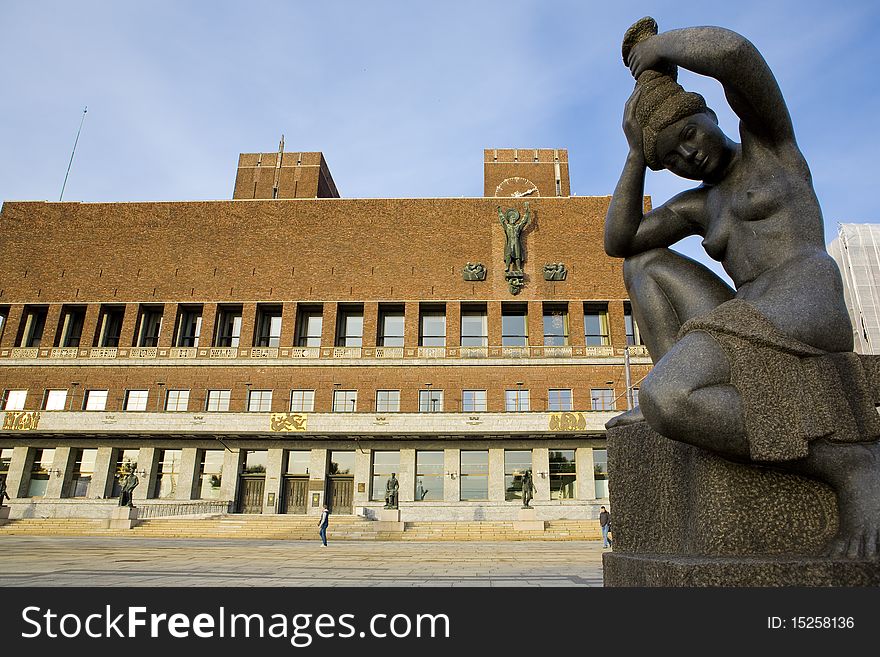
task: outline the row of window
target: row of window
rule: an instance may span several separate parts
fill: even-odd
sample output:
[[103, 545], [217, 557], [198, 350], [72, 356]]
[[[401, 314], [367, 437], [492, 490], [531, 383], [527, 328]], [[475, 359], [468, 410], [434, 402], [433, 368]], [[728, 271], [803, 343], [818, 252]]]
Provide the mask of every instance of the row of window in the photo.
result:
[[[123, 392], [122, 411], [190, 411], [190, 389], [170, 389], [164, 392], [164, 404], [161, 395], [155, 406], [150, 406], [150, 390], [134, 389]], [[44, 392], [41, 409], [51, 411], [73, 410], [73, 399], [66, 389], [49, 389]], [[461, 390], [460, 408], [454, 410], [462, 412], [487, 412], [488, 390]], [[548, 389], [546, 411], [575, 411], [572, 389]], [[107, 411], [109, 389], [86, 389], [77, 410], [94, 411]], [[444, 390], [427, 389], [418, 391], [418, 410], [423, 413], [444, 411]], [[205, 402], [199, 410], [214, 412], [229, 411], [232, 398], [232, 390], [207, 390]], [[376, 390], [374, 411], [382, 413], [400, 412], [401, 390]], [[245, 409], [251, 412], [271, 412], [273, 390], [248, 390]], [[616, 397], [612, 388], [591, 388], [589, 410], [616, 410]], [[290, 390], [289, 412], [314, 412], [315, 390]], [[358, 390], [333, 390], [332, 412], [357, 412]], [[529, 389], [505, 390], [505, 411], [531, 411]], [[3, 410], [25, 410], [28, 390], [5, 390], [3, 401]], [[632, 405], [638, 405], [638, 388], [632, 388]]]
[[[93, 347], [120, 347], [125, 305], [101, 305], [95, 335], [83, 336], [87, 306], [66, 304], [62, 307], [53, 347], [81, 347], [90, 339]], [[335, 345], [342, 347], [362, 347], [364, 333], [364, 308], [362, 304], [339, 304], [336, 319]], [[461, 346], [488, 346], [488, 317], [486, 304], [470, 304], [462, 303], [459, 342]], [[501, 318], [501, 346], [529, 346], [527, 304], [503, 302]], [[171, 347], [199, 347], [201, 338], [203, 305], [179, 305], [175, 319]], [[242, 305], [217, 305], [212, 347], [240, 347], [242, 327]], [[419, 346], [447, 346], [447, 333], [445, 305], [419, 304]], [[255, 347], [281, 347], [282, 309], [280, 305], [258, 304], [252, 342]], [[297, 305], [294, 347], [320, 347], [323, 328], [323, 305]], [[380, 304], [376, 340], [376, 346], [404, 347], [405, 314], [403, 305]], [[565, 346], [569, 344], [568, 302], [543, 304], [543, 345], [548, 346]], [[607, 302], [589, 302], [584, 304], [584, 339], [587, 346], [611, 345]], [[141, 304], [139, 309], [132, 347], [156, 347], [163, 325], [164, 306]], [[48, 313], [48, 306], [29, 305], [24, 308], [15, 343], [18, 347], [41, 347]], [[624, 303], [627, 345], [641, 344], [628, 301]], [[0, 309], [0, 335], [3, 330], [8, 310]]]
[[[489, 450], [460, 450], [458, 471], [447, 472], [444, 452], [439, 450], [417, 450], [412, 494], [415, 501], [444, 501], [447, 482], [458, 479], [459, 499], [465, 501], [489, 500]], [[550, 448], [548, 472], [534, 473], [531, 450], [504, 450], [504, 492], [506, 501], [522, 499], [523, 477], [528, 471], [532, 477], [549, 477], [550, 499], [573, 499], [577, 497], [577, 475], [576, 450]], [[70, 498], [101, 497], [103, 492], [91, 488], [96, 470], [97, 448], [73, 449], [71, 472], [63, 473], [67, 482], [61, 495]], [[193, 490], [188, 495], [197, 499], [219, 499], [223, 474], [224, 450], [199, 449]], [[150, 498], [180, 498], [177, 489], [182, 460], [182, 449], [158, 449], [153, 481], [145, 482]], [[401, 470], [400, 451], [372, 451], [370, 500], [384, 501], [387, 480], [392, 473], [399, 474]], [[26, 497], [43, 497], [46, 493], [50, 476], [54, 472], [55, 449], [35, 448], [26, 491]], [[138, 472], [139, 449], [116, 449], [113, 469], [114, 475], [109, 497], [119, 497], [120, 479], [129, 472]], [[311, 452], [306, 450], [285, 450], [284, 476], [305, 478], [310, 474]], [[354, 451], [333, 451], [328, 453], [327, 473], [332, 476], [354, 475]], [[253, 476], [265, 473], [268, 461], [267, 450], [247, 450], [242, 452], [240, 474]], [[596, 498], [607, 498], [607, 452], [603, 449], [592, 449]], [[6, 478], [12, 458], [12, 448], [0, 449], [0, 478]]]

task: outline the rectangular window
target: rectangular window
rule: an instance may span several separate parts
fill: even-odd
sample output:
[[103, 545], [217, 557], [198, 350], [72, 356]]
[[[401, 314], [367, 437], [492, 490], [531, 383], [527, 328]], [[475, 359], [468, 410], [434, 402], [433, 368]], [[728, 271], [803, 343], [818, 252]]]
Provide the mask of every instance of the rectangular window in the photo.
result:
[[530, 399], [529, 390], [518, 389], [514, 390], [505, 390], [505, 411], [510, 412], [521, 412], [530, 410]]
[[231, 390], [209, 390], [207, 394], [206, 407], [206, 411], [211, 412], [224, 412], [229, 411], [229, 407], [231, 395]]
[[224, 450], [215, 450], [207, 449], [205, 450], [200, 450], [201, 456], [199, 470], [199, 499], [220, 499], [221, 495], [222, 474], [222, 470], [224, 459]]
[[118, 347], [122, 329], [124, 314], [124, 306], [101, 306], [97, 327], [96, 342], [95, 347], [113, 348]]
[[568, 312], [566, 306], [545, 304], [543, 312], [543, 322], [544, 346], [565, 346], [569, 344], [569, 331]]
[[461, 501], [474, 500], [488, 500], [489, 458], [489, 450], [469, 451], [461, 450], [460, 455], [460, 497]]
[[268, 450], [242, 450], [242, 474], [265, 474], [268, 460]]
[[47, 489], [51, 470], [54, 464], [55, 452], [55, 448], [45, 449], [38, 449], [34, 449], [34, 459], [29, 479], [27, 497], [43, 497]]
[[626, 301], [624, 303], [624, 315], [627, 344], [629, 346], [643, 345], [642, 340], [640, 336], [638, 327], [633, 317], [632, 310], [630, 302]]
[[461, 313], [461, 346], [469, 346], [484, 347], [488, 346], [487, 310], [485, 305], [480, 306], [462, 306]]
[[256, 328], [254, 336], [254, 347], [280, 347], [282, 316], [282, 309], [280, 306], [258, 305], [256, 321]]
[[67, 497], [78, 498], [83, 498], [88, 497], [93, 476], [95, 471], [95, 467], [97, 456], [97, 449], [92, 448], [90, 449], [78, 449], [74, 450], [74, 466], [70, 481], [68, 485], [68, 492]]
[[161, 330], [163, 315], [163, 306], [140, 306], [137, 330], [135, 337], [134, 346], [139, 347], [154, 347], [158, 346], [159, 335]]
[[83, 408], [87, 411], [105, 411], [108, 397], [108, 390], [86, 390], [84, 396]]
[[248, 395], [248, 412], [271, 412], [272, 390], [251, 390]]
[[519, 304], [502, 304], [502, 346], [528, 346], [528, 341], [527, 312], [526, 306]]
[[400, 412], [400, 390], [378, 390], [376, 394], [376, 411], [380, 413], [391, 412]]
[[487, 390], [462, 390], [462, 412], [485, 412], [487, 409]]
[[381, 306], [379, 313], [379, 333], [377, 337], [377, 345], [385, 347], [404, 347], [405, 319], [404, 308], [397, 306]]
[[287, 450], [287, 461], [286, 474], [291, 476], [302, 475], [306, 475], [310, 474], [311, 455], [310, 451], [304, 450]]
[[343, 347], [361, 347], [363, 335], [363, 306], [340, 306], [337, 318], [337, 331], [336, 346]]
[[188, 410], [188, 406], [190, 391], [188, 390], [168, 390], [166, 398], [165, 410], [173, 412], [184, 412]]
[[443, 412], [443, 390], [419, 390], [419, 412], [423, 413], [436, 412]]
[[147, 411], [148, 395], [148, 390], [130, 390], [125, 393], [124, 411]]
[[630, 389], [631, 397], [632, 407], [637, 407], [639, 404], [639, 387], [634, 387]]
[[372, 455], [373, 459], [371, 483], [371, 501], [384, 501], [386, 492], [387, 483], [393, 473], [396, 475], [400, 472], [400, 451], [373, 451]]
[[129, 473], [137, 470], [139, 451], [138, 449], [115, 449], [115, 456], [114, 480], [111, 495], [112, 498], [118, 498], [121, 493], [121, 487], [120, 480]]
[[572, 391], [571, 389], [550, 389], [548, 392], [548, 411], [569, 411], [573, 410]]
[[47, 308], [43, 306], [25, 306], [22, 317], [17, 344], [20, 347], [40, 347], [45, 326], [45, 322], [47, 314]]
[[8, 474], [11, 464], [13, 453], [13, 448], [0, 448], [0, 478], [5, 480]]
[[442, 347], [446, 345], [446, 321], [445, 306], [420, 306], [420, 327], [419, 346], [430, 347]]
[[179, 306], [178, 311], [177, 326], [175, 332], [174, 347], [183, 348], [191, 348], [198, 347], [199, 343], [202, 321], [203, 306]]
[[59, 410], [66, 410], [67, 390], [47, 390], [46, 392], [43, 406], [44, 410], [54, 411]]
[[4, 394], [4, 410], [24, 410], [27, 394], [27, 390], [7, 390]]
[[613, 389], [591, 389], [591, 410], [614, 410], [615, 406], [614, 393]]
[[56, 335], [56, 346], [61, 347], [79, 347], [81, 342], [83, 328], [86, 311], [86, 308], [82, 306], [68, 306], [63, 306]]
[[297, 306], [296, 346], [301, 347], [320, 347], [322, 336], [322, 307]]
[[519, 500], [523, 500], [522, 491], [522, 480], [524, 474], [532, 469], [532, 454], [531, 450], [505, 450], [504, 454], [505, 470], [505, 501]]
[[603, 449], [593, 449], [594, 474], [595, 486], [595, 494], [597, 499], [608, 499], [608, 485], [607, 450]]
[[158, 465], [154, 498], [162, 499], [170, 499], [176, 497], [178, 479], [182, 455], [182, 450], [178, 449], [167, 449], [165, 450], [158, 450]]
[[238, 347], [240, 340], [242, 321], [242, 310], [241, 306], [219, 306], [217, 314], [216, 337], [216, 347]]
[[604, 346], [610, 344], [608, 324], [608, 303], [589, 303], [584, 305], [585, 344], [588, 346]]
[[567, 449], [549, 449], [550, 493], [551, 500], [562, 499], [574, 499], [576, 495], [576, 469], [575, 450]]
[[329, 457], [329, 462], [328, 475], [351, 475], [354, 473], [355, 459], [355, 453], [352, 451], [331, 451]]
[[332, 411], [344, 413], [349, 412], [356, 412], [357, 400], [357, 390], [334, 390]]
[[414, 501], [442, 501], [444, 497], [444, 451], [416, 451], [416, 475]]
[[290, 412], [314, 412], [314, 390], [291, 390], [290, 407]]

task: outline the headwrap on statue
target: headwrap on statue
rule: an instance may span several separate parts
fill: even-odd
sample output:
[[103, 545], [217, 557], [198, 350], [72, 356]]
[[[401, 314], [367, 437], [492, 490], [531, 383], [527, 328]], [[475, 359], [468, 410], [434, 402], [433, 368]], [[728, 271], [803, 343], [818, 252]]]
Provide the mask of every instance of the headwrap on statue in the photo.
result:
[[[700, 94], [685, 91], [677, 82], [677, 66], [667, 65], [660, 70], [644, 70], [636, 82], [636, 86], [641, 89], [635, 110], [635, 117], [643, 132], [643, 147], [646, 164], [654, 171], [665, 168], [659, 159], [656, 149], [656, 140], [658, 133], [668, 126], [687, 116], [707, 111], [705, 100]], [[625, 34], [622, 46], [623, 62], [627, 64], [629, 53], [634, 45], [657, 34], [659, 28], [652, 17], [644, 17], [629, 28]]]

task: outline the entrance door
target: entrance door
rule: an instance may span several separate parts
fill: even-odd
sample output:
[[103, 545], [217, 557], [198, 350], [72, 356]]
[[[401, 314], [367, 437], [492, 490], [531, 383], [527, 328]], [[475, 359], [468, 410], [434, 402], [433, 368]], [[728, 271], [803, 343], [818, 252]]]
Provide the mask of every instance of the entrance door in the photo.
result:
[[307, 509], [308, 487], [308, 478], [285, 478], [285, 492], [284, 513], [291, 514], [305, 514]]
[[328, 492], [328, 505], [332, 513], [337, 514], [351, 514], [352, 510], [354, 483], [353, 477], [337, 476], [330, 476]]
[[240, 483], [239, 491], [238, 512], [250, 514], [262, 513], [263, 505], [264, 477], [242, 477]]

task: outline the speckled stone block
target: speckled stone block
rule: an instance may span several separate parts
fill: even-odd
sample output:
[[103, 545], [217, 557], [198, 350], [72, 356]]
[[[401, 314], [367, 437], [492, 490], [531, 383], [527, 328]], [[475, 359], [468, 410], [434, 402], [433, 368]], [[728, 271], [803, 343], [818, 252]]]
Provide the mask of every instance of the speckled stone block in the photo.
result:
[[880, 563], [824, 560], [816, 556], [837, 531], [838, 520], [835, 494], [825, 483], [757, 466], [732, 463], [703, 450], [659, 436], [644, 423], [609, 430], [608, 437], [610, 496], [614, 542], [614, 552], [604, 554], [605, 586], [840, 586], [877, 585], [880, 580]]

